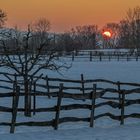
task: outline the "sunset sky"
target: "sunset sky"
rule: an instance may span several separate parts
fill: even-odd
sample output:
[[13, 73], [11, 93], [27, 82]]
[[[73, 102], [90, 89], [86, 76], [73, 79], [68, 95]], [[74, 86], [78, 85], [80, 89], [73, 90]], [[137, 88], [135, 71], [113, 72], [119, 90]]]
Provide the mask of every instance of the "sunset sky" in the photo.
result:
[[140, 0], [0, 0], [0, 8], [6, 12], [8, 16], [7, 26], [12, 27], [16, 25], [24, 30], [27, 26], [27, 24], [31, 23], [36, 20], [42, 17], [44, 17], [48, 19], [51, 23], [51, 31], [59, 32], [63, 32], [70, 29], [72, 27], [79, 25], [92, 24], [96, 24], [100, 27], [101, 27], [106, 24], [104, 23], [113, 22], [117, 22], [122, 19], [125, 15], [128, 8], [133, 8], [136, 6], [140, 5]]

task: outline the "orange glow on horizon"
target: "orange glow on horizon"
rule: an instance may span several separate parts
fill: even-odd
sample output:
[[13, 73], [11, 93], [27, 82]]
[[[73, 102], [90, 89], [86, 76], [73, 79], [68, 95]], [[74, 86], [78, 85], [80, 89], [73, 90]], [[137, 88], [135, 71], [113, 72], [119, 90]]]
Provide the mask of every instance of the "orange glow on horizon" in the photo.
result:
[[122, 19], [125, 15], [128, 8], [133, 8], [136, 6], [140, 5], [138, 0], [85, 0], [23, 0], [25, 1], [19, 0], [0, 0], [0, 8], [7, 12], [8, 17], [7, 26], [12, 27], [16, 25], [24, 29], [28, 26], [27, 25], [40, 18], [43, 17], [47, 18], [51, 23], [51, 31], [62, 32], [68, 30], [73, 27], [79, 25], [87, 25], [96, 24], [100, 27], [103, 27], [106, 23], [111, 22], [117, 22]]

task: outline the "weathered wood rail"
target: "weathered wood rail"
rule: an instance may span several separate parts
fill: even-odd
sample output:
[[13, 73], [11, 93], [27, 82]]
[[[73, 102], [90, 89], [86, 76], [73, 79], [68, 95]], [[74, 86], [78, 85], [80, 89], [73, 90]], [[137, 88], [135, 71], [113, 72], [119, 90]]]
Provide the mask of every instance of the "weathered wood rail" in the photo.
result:
[[[7, 79], [5, 80], [0, 80], [3, 84], [3, 82], [11, 84], [11, 85], [0, 86], [0, 88], [10, 87], [7, 89], [11, 92], [4, 93], [0, 93], [0, 98], [13, 98], [13, 102], [11, 107], [0, 106], [0, 112], [11, 112], [12, 116], [11, 122], [0, 122], [0, 125], [10, 126], [10, 133], [14, 133], [16, 126], [26, 125], [27, 126], [51, 126], [55, 128], [53, 129], [58, 129], [59, 123], [70, 122], [84, 121], [89, 122], [89, 127], [93, 127], [96, 119], [103, 117], [110, 117], [111, 119], [120, 121], [120, 125], [124, 124], [124, 120], [129, 117], [136, 118], [140, 118], [140, 113], [138, 112], [133, 113], [129, 114], [125, 114], [125, 107], [136, 104], [140, 104], [140, 99], [127, 99], [126, 95], [137, 93], [135, 94], [140, 94], [140, 83], [132, 83], [116, 82], [104, 79], [86, 80], [82, 74], [80, 80], [73, 80], [54, 78], [49, 78], [48, 76], [42, 77], [37, 76], [30, 79], [33, 79], [32, 85], [29, 85], [33, 88], [30, 91], [30, 96], [32, 97], [32, 101], [33, 105], [30, 111], [35, 115], [38, 112], [56, 112], [55, 118], [52, 118], [52, 120], [46, 121], [37, 122], [33, 121], [25, 122], [16, 122], [16, 118], [18, 117], [17, 112], [23, 112], [26, 110], [22, 107], [18, 107], [20, 97], [24, 96], [24, 90], [18, 88], [23, 85], [21, 80], [20, 80], [13, 84], [14, 79], [19, 79], [13, 77], [20, 75], [2, 74], [6, 75]], [[87, 118], [71, 117], [67, 117], [59, 118], [62, 110], [68, 111], [66, 110], [73, 110], [75, 109], [87, 109], [91, 112]], [[36, 102], [38, 96], [47, 96], [53, 98], [54, 96], [58, 103], [53, 107], [45, 107], [39, 108]], [[115, 115], [110, 112], [108, 112], [96, 115], [94, 111], [100, 107], [104, 107], [107, 105], [111, 107], [120, 111], [120, 115]], [[62, 100], [65, 100], [65, 98], [77, 100], [82, 100], [82, 103], [78, 103], [68, 104], [62, 105]], [[109, 84], [109, 87], [100, 87], [100, 82], [101, 84], [105, 83]], [[44, 80], [46, 84], [39, 83], [36, 79], [40, 80]], [[108, 93], [116, 96], [110, 97], [111, 96], [106, 96]], [[131, 87], [130, 89], [124, 88], [125, 85]], [[39, 88], [47, 89], [42, 91], [37, 89]], [[85, 102], [86, 100], [90, 100], [90, 104]], [[101, 99], [102, 101], [98, 102], [96, 101]], [[55, 84], [55, 87], [53, 83], [57, 84], [57, 87]], [[70, 85], [66, 83], [72, 83]]]

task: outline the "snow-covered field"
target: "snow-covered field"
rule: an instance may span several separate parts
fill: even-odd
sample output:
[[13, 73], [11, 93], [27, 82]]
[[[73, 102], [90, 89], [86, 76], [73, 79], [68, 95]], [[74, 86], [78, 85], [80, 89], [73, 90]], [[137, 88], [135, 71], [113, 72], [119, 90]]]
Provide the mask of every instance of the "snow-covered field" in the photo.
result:
[[[24, 126], [20, 127], [16, 127], [15, 134], [9, 134], [9, 127], [5, 126], [0, 126], [0, 140], [33, 140], [31, 139], [38, 140], [94, 140], [140, 140], [140, 134], [139, 132], [140, 128], [140, 119], [134, 119], [130, 118], [125, 120], [125, 125], [120, 127], [120, 122], [112, 120], [107, 117], [103, 117], [95, 121], [95, 128], [89, 128], [89, 123], [85, 122], [71, 123], [64, 123], [60, 125], [57, 131], [50, 127], [26, 127]], [[135, 82], [140, 83], [140, 73], [139, 75], [140, 67], [140, 62], [132, 61], [126, 62], [124, 61], [120, 62], [114, 61], [109, 62], [73, 62], [72, 68], [66, 71], [62, 71], [63, 76], [59, 75], [58, 73], [50, 71], [41, 71], [45, 74], [46, 73], [50, 77], [56, 77], [72, 79], [80, 79], [80, 74], [84, 74], [84, 79], [95, 79], [99, 78], [111, 80], [115, 81], [128, 82]], [[52, 113], [38, 113], [31, 118], [25, 118], [22, 113], [18, 113], [17, 121], [26, 120], [24, 121], [35, 120], [40, 120], [40, 121], [52, 119], [55, 115]], [[61, 112], [62, 116], [70, 115], [72, 112], [72, 116], [88, 117], [91, 111], [77, 110], [73, 111], [67, 113]], [[56, 99], [41, 98], [40, 96], [39, 102], [39, 106], [46, 106], [50, 105], [52, 106], [56, 104]], [[106, 107], [97, 109], [96, 114], [102, 113], [107, 111], [114, 112], [112, 113], [117, 114], [120, 112], [108, 106], [104, 106]], [[133, 105], [126, 108], [126, 113], [135, 112], [139, 113], [139, 105]], [[0, 121], [10, 121], [11, 115], [7, 113], [2, 113], [1, 111], [0, 116]], [[4, 100], [0, 100], [0, 105], [4, 105], [8, 106], [12, 103], [8, 100], [10, 99]], [[76, 102], [67, 99], [63, 102], [65, 103], [70, 102], [68, 103]], [[78, 101], [81, 102], [83, 101]]]

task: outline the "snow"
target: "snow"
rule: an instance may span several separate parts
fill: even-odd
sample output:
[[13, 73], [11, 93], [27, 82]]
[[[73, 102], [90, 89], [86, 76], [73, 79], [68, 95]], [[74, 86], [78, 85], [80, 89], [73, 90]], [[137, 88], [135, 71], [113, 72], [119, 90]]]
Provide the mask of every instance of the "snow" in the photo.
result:
[[[9, 134], [9, 127], [5, 126], [0, 126], [0, 140], [39, 140], [97, 140], [140, 140], [140, 134], [139, 132], [140, 128], [140, 119], [134, 119], [130, 118], [125, 120], [125, 125], [121, 126], [119, 121], [115, 121], [106, 117], [95, 120], [95, 128], [90, 128], [88, 122], [66, 123], [60, 124], [57, 131], [50, 127], [26, 127], [28, 126], [16, 127], [15, 134]], [[135, 82], [140, 83], [140, 73], [139, 75], [140, 67], [140, 61], [131, 61], [127, 62], [123, 61], [121, 62], [115, 61], [109, 62], [73, 62], [72, 68], [67, 71], [62, 70], [63, 76], [62, 76], [55, 72], [43, 70], [40, 73], [48, 74], [49, 77], [55, 77], [73, 79], [80, 79], [80, 74], [84, 74], [84, 79], [94, 79], [101, 78], [115, 81], [128, 82]], [[38, 120], [38, 121], [49, 120], [53, 118], [55, 114], [51, 112], [45, 113], [38, 113], [31, 118], [27, 118], [23, 116], [23, 113], [18, 113], [17, 121], [21, 121]], [[77, 110], [65, 112], [66, 111], [61, 111], [61, 116], [66, 116], [72, 114], [72, 116], [88, 117], [89, 113], [91, 112], [80, 109], [82, 110]], [[49, 98], [39, 97], [38, 102], [39, 107], [46, 106], [52, 106], [56, 104], [56, 98], [47, 99]], [[121, 113], [119, 111], [108, 106], [94, 110], [96, 114], [102, 113], [108, 111], [115, 114]], [[128, 114], [131, 112], [139, 112], [139, 105], [133, 105], [126, 108], [125, 113]], [[0, 113], [0, 121], [8, 121], [11, 119], [11, 115], [8, 113]], [[0, 100], [0, 105], [11, 106], [11, 99]], [[75, 103], [77, 102], [66, 98], [63, 102], [64, 104], [69, 103]], [[90, 103], [87, 100], [86, 103]], [[79, 103], [83, 101], [78, 101]], [[19, 105], [22, 106], [22, 103]]]
[[136, 125], [119, 126], [108, 128], [88, 128], [74, 129], [64, 130], [60, 130], [54, 131], [56, 130], [48, 131], [31, 133], [29, 132], [25, 133], [7, 134], [1, 134], [1, 140], [139, 140], [140, 138], [139, 130], [140, 128], [139, 124], [134, 124]]
[[[140, 77], [139, 73], [140, 67], [140, 62], [138, 61], [128, 61], [130, 62], [123, 61], [117, 62], [119, 61], [113, 61], [109, 62], [73, 62], [72, 64], [72, 68], [67, 71], [66, 70], [60, 72], [63, 73], [63, 77], [62, 75], [61, 78], [78, 79], [80, 79], [80, 74], [84, 74], [85, 79], [96, 79], [101, 78], [115, 81], [130, 82], [140, 82]], [[49, 77], [61, 77], [60, 76], [58, 73], [53, 72], [49, 71], [49, 73], [47, 73]]]

